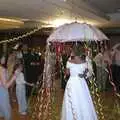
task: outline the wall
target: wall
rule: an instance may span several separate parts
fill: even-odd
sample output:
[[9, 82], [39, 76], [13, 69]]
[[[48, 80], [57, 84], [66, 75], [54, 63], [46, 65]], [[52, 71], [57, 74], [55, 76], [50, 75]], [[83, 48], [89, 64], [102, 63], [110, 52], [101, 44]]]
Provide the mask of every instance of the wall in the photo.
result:
[[103, 32], [104, 33], [107, 35], [110, 40], [110, 42], [111, 46], [116, 45], [114, 44], [120, 43], [120, 27], [115, 27], [117, 28], [113, 27], [115, 28], [103, 28], [101, 29]]
[[120, 35], [107, 35], [110, 40], [110, 45], [113, 46], [118, 43], [120, 43]]

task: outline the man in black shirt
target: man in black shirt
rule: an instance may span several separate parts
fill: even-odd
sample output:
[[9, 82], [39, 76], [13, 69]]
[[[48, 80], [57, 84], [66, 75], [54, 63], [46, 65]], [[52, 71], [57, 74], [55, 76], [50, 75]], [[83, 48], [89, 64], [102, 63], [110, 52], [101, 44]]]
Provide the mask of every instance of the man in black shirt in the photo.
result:
[[[40, 73], [39, 74], [40, 70], [40, 63], [39, 65], [40, 61], [40, 57], [37, 56], [39, 55], [35, 53], [28, 50], [28, 46], [27, 45], [23, 45], [23, 50], [22, 48], [23, 52], [22, 50], [23, 57], [24, 69], [25, 80], [30, 83], [36, 84], [36, 83], [38, 79], [38, 77]], [[32, 87], [28, 86], [26, 88], [26, 92], [27, 98], [29, 98], [31, 94], [32, 90]]]

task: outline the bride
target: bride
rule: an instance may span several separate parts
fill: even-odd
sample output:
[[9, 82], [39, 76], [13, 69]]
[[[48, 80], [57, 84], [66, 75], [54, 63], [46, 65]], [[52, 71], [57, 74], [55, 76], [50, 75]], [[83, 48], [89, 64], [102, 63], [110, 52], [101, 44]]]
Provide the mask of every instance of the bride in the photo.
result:
[[89, 90], [87, 84], [85, 80], [85, 77], [88, 75], [89, 71], [87, 67], [87, 65], [85, 61], [85, 56], [83, 56], [79, 57], [79, 53], [76, 51], [75, 51], [71, 53], [71, 58], [67, 63], [67, 74], [71, 75], [70, 76], [69, 81], [68, 79], [67, 85], [65, 91], [63, 103], [62, 109], [62, 113], [61, 120], [97, 120], [97, 116], [95, 110]]

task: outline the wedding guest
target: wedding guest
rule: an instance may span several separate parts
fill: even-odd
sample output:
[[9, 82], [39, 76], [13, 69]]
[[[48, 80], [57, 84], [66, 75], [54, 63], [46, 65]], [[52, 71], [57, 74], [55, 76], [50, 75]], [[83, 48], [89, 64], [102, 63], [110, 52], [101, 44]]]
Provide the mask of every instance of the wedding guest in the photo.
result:
[[[34, 52], [36, 51], [31, 51], [28, 49], [28, 45], [26, 44], [24, 44], [22, 48], [23, 63], [24, 69], [24, 74], [26, 82], [31, 83], [37, 84], [35, 83], [37, 82], [39, 75], [40, 69], [39, 70], [38, 65], [40, 67], [40, 56], [39, 55]], [[26, 89], [27, 101], [31, 95], [32, 89], [30, 86], [26, 86]]]
[[115, 46], [113, 46], [112, 51], [111, 55], [112, 53], [112, 61], [113, 59], [112, 63], [113, 61], [112, 66], [112, 70], [113, 80], [116, 86], [118, 94], [119, 92], [120, 94], [120, 43], [116, 44]]
[[13, 70], [15, 63], [16, 65], [16, 51], [14, 50], [13, 52], [12, 50], [8, 57], [7, 64], [8, 73], [9, 79], [12, 75]]
[[8, 80], [7, 68], [6, 70], [5, 65], [5, 58], [3, 55], [0, 60], [0, 115], [6, 120], [12, 120], [11, 111], [11, 109], [9, 97], [8, 88], [13, 84], [15, 77], [14, 75], [11, 79], [12, 80]]
[[[7, 63], [8, 77], [11, 78], [12, 76], [13, 71], [14, 67], [14, 66], [16, 63], [16, 51], [14, 48], [10, 53], [8, 57]], [[10, 96], [11, 100], [10, 98], [11, 102], [14, 101], [15, 101], [15, 93], [14, 95], [15, 91], [14, 87], [15, 89], [15, 84], [12, 84], [12, 85], [9, 90]]]
[[15, 82], [16, 80], [16, 95], [18, 104], [19, 112], [21, 115], [26, 115], [27, 113], [27, 106], [26, 95], [26, 91], [25, 84], [31, 86], [33, 86], [33, 84], [31, 84], [25, 81], [23, 71], [23, 65], [22, 64], [18, 64], [15, 66], [14, 73], [16, 77]]
[[108, 75], [107, 70], [106, 72], [107, 64], [104, 60], [104, 48], [101, 48], [99, 52], [95, 57], [94, 60], [96, 64], [97, 73], [96, 74], [97, 79], [96, 82], [99, 90], [102, 91], [106, 90], [106, 83]]

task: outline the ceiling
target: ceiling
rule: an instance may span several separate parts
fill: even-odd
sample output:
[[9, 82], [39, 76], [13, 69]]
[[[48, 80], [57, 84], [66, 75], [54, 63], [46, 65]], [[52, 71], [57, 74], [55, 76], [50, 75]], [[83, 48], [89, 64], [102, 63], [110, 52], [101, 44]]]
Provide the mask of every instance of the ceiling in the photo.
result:
[[120, 0], [83, 0], [89, 2], [90, 4], [97, 8], [106, 13], [113, 13], [117, 12], [117, 9], [120, 9]]
[[13, 28], [17, 27], [21, 27], [25, 26], [29, 27], [29, 26], [33, 27], [35, 25], [55, 25], [59, 23], [60, 24], [62, 24], [64, 22], [78, 21], [85, 22], [102, 27], [113, 27], [120, 26], [120, 0], [0, 0], [0, 17], [3, 18], [9, 18], [7, 19], [0, 19], [0, 28], [9, 28], [13, 27]]
[[119, 24], [120, 20], [120, 0], [85, 0], [94, 7], [99, 9], [99, 10], [103, 12], [108, 16], [110, 17], [110, 21], [114, 22], [118, 22]]

